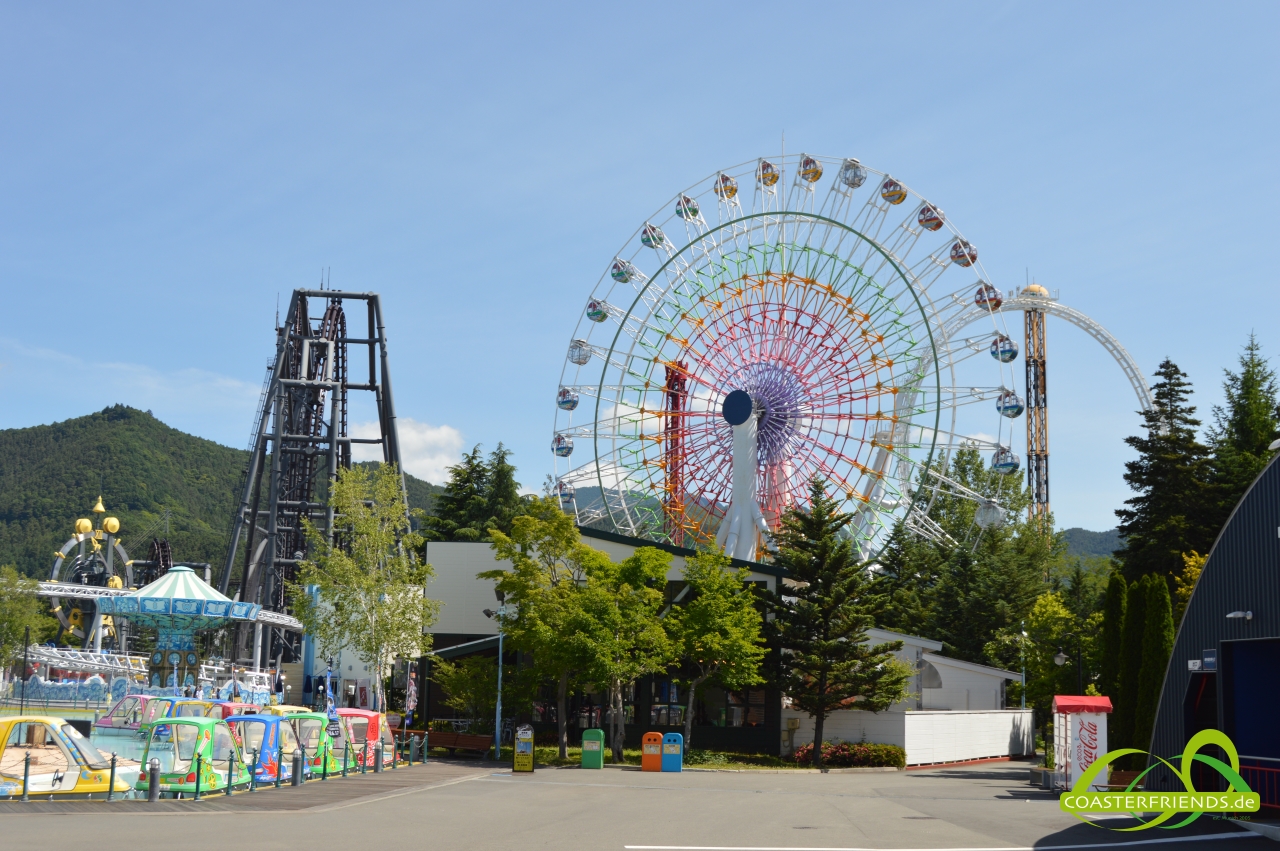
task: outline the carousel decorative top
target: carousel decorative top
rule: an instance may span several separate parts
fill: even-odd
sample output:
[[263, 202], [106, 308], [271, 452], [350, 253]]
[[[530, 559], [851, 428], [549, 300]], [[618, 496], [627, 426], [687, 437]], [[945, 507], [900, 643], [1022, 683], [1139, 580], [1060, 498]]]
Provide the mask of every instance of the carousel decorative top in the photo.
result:
[[137, 625], [168, 630], [196, 631], [220, 627], [227, 621], [256, 621], [261, 605], [232, 601], [197, 576], [190, 567], [174, 566], [163, 577], [128, 595], [98, 598], [99, 613], [123, 617]]

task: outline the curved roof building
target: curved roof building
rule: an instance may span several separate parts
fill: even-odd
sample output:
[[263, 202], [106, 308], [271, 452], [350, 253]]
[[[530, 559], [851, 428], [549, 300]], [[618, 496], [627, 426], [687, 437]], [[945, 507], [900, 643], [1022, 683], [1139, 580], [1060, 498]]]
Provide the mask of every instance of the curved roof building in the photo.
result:
[[[1280, 707], [1280, 461], [1274, 457], [1240, 501], [1212, 548], [1177, 634], [1163, 686], [1150, 751], [1166, 758], [1180, 754], [1191, 736], [1201, 729], [1221, 729], [1234, 741], [1241, 758], [1241, 773], [1252, 789], [1261, 793], [1263, 805], [1280, 806], [1280, 724], [1275, 723]], [[1183, 788], [1167, 769], [1159, 767], [1148, 776], [1147, 789], [1171, 790]], [[1195, 778], [1197, 790], [1218, 790], [1216, 772], [1202, 772]]]

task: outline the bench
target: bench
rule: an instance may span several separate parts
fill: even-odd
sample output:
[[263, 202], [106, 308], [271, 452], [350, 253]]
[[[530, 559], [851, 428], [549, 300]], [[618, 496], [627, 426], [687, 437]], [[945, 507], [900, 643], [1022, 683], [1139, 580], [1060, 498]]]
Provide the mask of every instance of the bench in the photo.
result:
[[483, 753], [493, 746], [493, 736], [432, 730], [427, 733], [427, 743], [429, 747], [443, 748], [449, 751], [450, 755], [454, 755], [455, 750], [468, 750]]
[[[1105, 788], [1111, 791], [1125, 791], [1135, 778], [1143, 772], [1137, 771], [1132, 771], [1112, 770], [1110, 775], [1109, 782], [1105, 784]], [[1145, 784], [1140, 782], [1134, 789], [1138, 790], [1144, 789]]]

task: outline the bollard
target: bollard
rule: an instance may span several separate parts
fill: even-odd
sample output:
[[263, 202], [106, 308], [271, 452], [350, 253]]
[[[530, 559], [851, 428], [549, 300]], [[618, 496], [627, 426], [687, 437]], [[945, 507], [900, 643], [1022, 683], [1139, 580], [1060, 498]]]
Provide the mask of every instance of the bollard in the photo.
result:
[[305, 759], [304, 750], [300, 747], [293, 752], [292, 761], [292, 769], [291, 786], [301, 786], [303, 782]]
[[348, 756], [349, 746], [344, 746], [343, 751], [342, 777], [346, 778], [348, 767]]
[[29, 800], [29, 778], [30, 752], [25, 757], [24, 762], [23, 785], [23, 790], [21, 800], [25, 802]]
[[415, 758], [419, 755], [417, 752], [419, 745], [419, 740], [417, 736], [410, 735], [409, 738], [408, 762], [411, 767]]
[[256, 792], [256, 777], [259, 754], [258, 749], [253, 750], [254, 757], [253, 764], [250, 768], [250, 792]]
[[235, 776], [236, 758], [236, 752], [233, 746], [228, 759], [228, 767], [226, 785], [223, 795], [230, 796], [232, 793], [232, 788]]
[[321, 760], [322, 774], [321, 781], [327, 781], [327, 767], [328, 761], [327, 756], [330, 750], [328, 744], [321, 747]]
[[197, 752], [195, 763], [195, 781], [194, 800], [198, 801], [200, 800], [201, 788], [200, 788], [202, 768], [202, 755]]
[[373, 769], [375, 773], [381, 773], [384, 769], [384, 749], [382, 741], [378, 741], [374, 746], [373, 756], [374, 762]]
[[393, 758], [390, 767], [395, 770], [400, 757], [400, 741], [396, 739], [394, 732], [393, 734]]
[[113, 751], [111, 754], [111, 760], [108, 790], [106, 800], [112, 802], [114, 795], [114, 784], [116, 776], [117, 754]]
[[283, 752], [280, 748], [277, 755], [277, 764], [274, 781], [274, 787], [278, 789], [281, 785], [283, 770]]
[[159, 801], [160, 795], [160, 764], [158, 758], [153, 758], [148, 764], [148, 802], [155, 802]]
[[369, 742], [366, 740], [363, 747], [361, 764], [360, 765], [360, 774], [366, 774], [369, 760]]

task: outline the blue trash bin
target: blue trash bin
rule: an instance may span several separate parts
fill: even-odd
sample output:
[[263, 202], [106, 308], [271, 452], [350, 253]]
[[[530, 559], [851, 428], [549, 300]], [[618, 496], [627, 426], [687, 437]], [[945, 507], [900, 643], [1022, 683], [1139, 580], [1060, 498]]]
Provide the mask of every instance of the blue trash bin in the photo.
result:
[[683, 752], [683, 736], [679, 733], [667, 733], [663, 736], [662, 743], [661, 768], [662, 772], [682, 772]]

